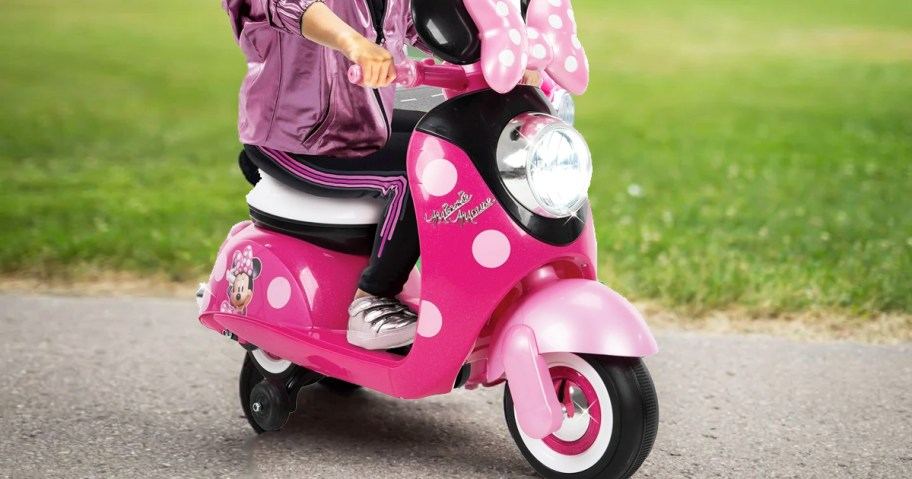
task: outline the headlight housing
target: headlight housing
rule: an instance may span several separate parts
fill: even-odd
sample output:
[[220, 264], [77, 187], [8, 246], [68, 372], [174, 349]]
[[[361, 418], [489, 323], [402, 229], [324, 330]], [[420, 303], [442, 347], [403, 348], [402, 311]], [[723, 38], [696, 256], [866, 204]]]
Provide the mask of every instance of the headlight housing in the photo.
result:
[[562, 218], [574, 215], [585, 202], [592, 175], [591, 154], [583, 137], [572, 127], [558, 118], [542, 113], [524, 113], [511, 120], [501, 134], [497, 149], [497, 160], [502, 179], [507, 189], [516, 200], [533, 213], [550, 218]]
[[561, 88], [556, 88], [552, 91], [551, 98], [551, 102], [557, 113], [558, 117], [569, 125], [573, 125], [575, 120], [575, 102], [571, 94]]

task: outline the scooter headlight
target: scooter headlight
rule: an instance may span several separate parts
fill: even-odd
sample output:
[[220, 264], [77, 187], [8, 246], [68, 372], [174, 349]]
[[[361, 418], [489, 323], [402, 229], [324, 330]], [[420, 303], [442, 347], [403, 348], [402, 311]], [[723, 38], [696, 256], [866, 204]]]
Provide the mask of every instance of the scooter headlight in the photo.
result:
[[568, 124], [573, 126], [575, 118], [575, 102], [571, 94], [565, 90], [561, 89], [556, 89], [552, 94], [551, 102], [556, 111], [559, 118]]
[[498, 167], [507, 190], [525, 207], [536, 214], [553, 218], [570, 217], [585, 203], [592, 173], [591, 154], [583, 137], [572, 127], [560, 119], [541, 113], [524, 113], [511, 120], [502, 133], [498, 144], [497, 155]]

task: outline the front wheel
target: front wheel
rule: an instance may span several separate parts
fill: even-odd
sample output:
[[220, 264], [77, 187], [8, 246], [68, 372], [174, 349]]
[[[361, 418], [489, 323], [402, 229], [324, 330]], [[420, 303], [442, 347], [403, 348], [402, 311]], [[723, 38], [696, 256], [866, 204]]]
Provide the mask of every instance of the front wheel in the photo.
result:
[[651, 452], [658, 428], [658, 407], [655, 389], [647, 369], [640, 359], [561, 353], [544, 354], [560, 402], [564, 410], [564, 422], [559, 430], [541, 440], [528, 437], [518, 426], [512, 398], [508, 384], [504, 393], [505, 416], [509, 431], [523, 455], [539, 474], [548, 479], [581, 479], [612, 478], [625, 479], [633, 475]]

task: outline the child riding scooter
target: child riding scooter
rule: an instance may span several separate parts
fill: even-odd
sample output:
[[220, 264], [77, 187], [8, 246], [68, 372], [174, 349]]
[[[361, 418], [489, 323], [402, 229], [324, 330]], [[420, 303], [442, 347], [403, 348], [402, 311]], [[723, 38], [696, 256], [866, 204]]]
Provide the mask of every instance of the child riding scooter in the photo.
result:
[[[518, 85], [526, 68], [545, 71], [555, 83], [578, 95], [587, 87], [588, 68], [567, 0], [532, 0], [524, 13], [510, 1], [469, 0], [449, 2], [412, 0], [417, 33], [444, 63], [404, 61], [397, 65], [397, 83], [406, 88], [428, 85], [443, 88], [447, 100], [420, 118], [408, 145], [407, 174], [421, 250], [421, 270], [413, 270], [397, 300], [417, 312], [417, 335], [409, 351], [366, 350], [348, 343], [350, 295], [366, 265], [382, 209], [369, 198], [329, 199], [294, 190], [266, 173], [248, 197], [252, 220], [234, 225], [222, 246], [200, 301], [200, 322], [241, 344], [247, 351], [240, 378], [241, 405], [254, 431], [280, 430], [292, 412], [299, 389], [318, 381], [337, 387], [364, 387], [407, 400], [504, 383], [504, 413], [511, 435], [530, 464], [545, 477], [630, 477], [650, 453], [659, 422], [655, 388], [641, 359], [657, 352], [657, 345], [643, 318], [628, 301], [597, 280], [594, 225], [586, 194], [591, 177], [591, 157], [585, 140], [573, 127], [555, 116], [556, 111], [538, 88]], [[357, 84], [364, 73], [353, 67], [348, 78]]]

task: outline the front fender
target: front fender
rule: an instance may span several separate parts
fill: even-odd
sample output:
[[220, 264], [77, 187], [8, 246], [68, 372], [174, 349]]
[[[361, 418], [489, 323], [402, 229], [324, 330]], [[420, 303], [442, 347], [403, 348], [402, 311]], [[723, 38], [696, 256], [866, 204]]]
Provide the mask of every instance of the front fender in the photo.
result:
[[658, 352], [658, 346], [646, 322], [634, 306], [621, 295], [599, 282], [585, 279], [563, 279], [535, 290], [520, 300], [498, 324], [492, 339], [489, 357], [487, 376], [489, 382], [496, 381], [504, 375], [504, 354], [511, 349], [505, 343], [511, 336], [505, 333], [522, 324], [533, 330], [539, 353], [566, 352], [627, 357], [646, 357]]

